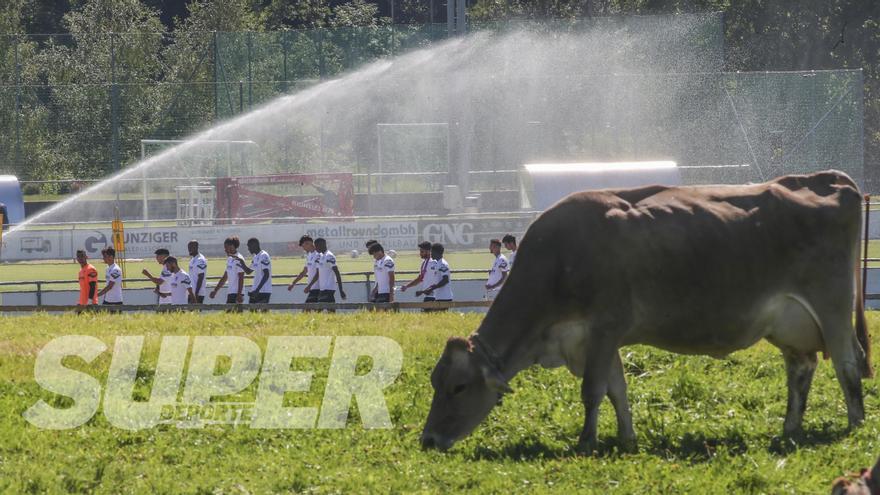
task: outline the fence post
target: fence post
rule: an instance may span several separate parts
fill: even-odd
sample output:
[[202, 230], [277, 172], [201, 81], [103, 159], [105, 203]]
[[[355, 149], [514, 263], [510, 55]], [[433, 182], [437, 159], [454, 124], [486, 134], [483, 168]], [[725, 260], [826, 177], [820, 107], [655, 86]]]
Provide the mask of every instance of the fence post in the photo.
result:
[[[116, 83], [116, 65], [115, 42], [115, 33], [110, 33], [111, 45], [111, 58], [110, 62], [111, 76], [110, 86], [111, 108], [111, 164], [114, 171], [120, 170], [119, 149], [119, 130], [118, 87]], [[119, 192], [117, 187], [117, 196]]]
[[283, 57], [283, 68], [282, 85], [282, 89], [285, 94], [289, 92], [288, 73], [289, 39], [288, 32], [290, 31], [285, 30], [281, 32], [282, 39]]
[[371, 292], [370, 274], [369, 273], [365, 273], [365, 283], [366, 295], [366, 299], [369, 303], [370, 299]]
[[212, 32], [213, 60], [214, 104], [214, 115], [215, 121], [219, 120], [219, 90], [218, 67], [218, 46], [217, 31]]
[[14, 52], [15, 78], [16, 82], [15, 113], [15, 158], [14, 169], [20, 178], [24, 172], [21, 160], [20, 130], [21, 124], [20, 120], [21, 112], [21, 70], [19, 58], [19, 49], [20, 37], [15, 35]]
[[871, 199], [870, 195], [865, 195], [864, 198], [865, 204], [864, 227], [863, 252], [861, 289], [863, 308], [867, 298], [866, 294], [868, 270], [868, 265], [869, 235], [870, 231], [869, 226]]
[[36, 284], [37, 289], [36, 293], [37, 301], [37, 307], [42, 306], [42, 286], [41, 282], [37, 281]]
[[248, 67], [248, 98], [249, 108], [253, 107], [252, 83], [253, 79], [252, 75], [253, 43], [253, 32], [248, 31], [247, 45]]

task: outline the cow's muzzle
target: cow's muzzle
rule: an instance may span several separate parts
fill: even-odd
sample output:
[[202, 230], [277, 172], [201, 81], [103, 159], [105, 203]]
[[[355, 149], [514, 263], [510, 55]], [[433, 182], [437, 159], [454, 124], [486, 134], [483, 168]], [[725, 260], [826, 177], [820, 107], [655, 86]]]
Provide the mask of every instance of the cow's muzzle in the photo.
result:
[[444, 451], [448, 450], [453, 444], [454, 440], [443, 438], [433, 433], [428, 432], [424, 432], [421, 437], [421, 445], [423, 450], [438, 449], [436, 450]]

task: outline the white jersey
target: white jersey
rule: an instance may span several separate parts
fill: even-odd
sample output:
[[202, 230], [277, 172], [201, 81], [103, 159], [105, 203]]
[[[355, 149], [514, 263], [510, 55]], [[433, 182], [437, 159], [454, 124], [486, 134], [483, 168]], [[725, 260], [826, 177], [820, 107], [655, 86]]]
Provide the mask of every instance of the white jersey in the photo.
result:
[[378, 294], [389, 294], [393, 289], [390, 283], [390, 275], [394, 272], [395, 266], [393, 259], [390, 256], [386, 255], [384, 257], [374, 262], [374, 272]]
[[332, 290], [334, 291], [338, 289], [338, 285], [333, 268], [337, 266], [336, 259], [332, 252], [328, 251], [319, 254], [318, 261], [319, 290]]
[[[272, 275], [271, 258], [265, 250], [261, 250], [260, 252], [253, 256], [251, 267], [252, 270], [254, 270], [251, 291], [256, 291], [262, 282], [263, 284], [258, 292], [263, 293], [272, 293]], [[263, 283], [263, 270], [268, 269], [268, 273], [267, 280]]]
[[428, 264], [426, 275], [427, 286], [432, 286], [440, 283], [445, 276], [449, 276], [449, 283], [439, 288], [435, 289], [432, 293], [426, 295], [433, 297], [437, 300], [451, 300], [453, 297], [451, 286], [451, 274], [449, 266], [445, 259], [437, 260], [431, 259]]
[[[205, 296], [207, 292], [206, 288], [207, 286], [207, 260], [200, 252], [190, 260], [188, 273], [191, 279], [194, 293], [197, 296]], [[199, 275], [205, 275], [202, 284], [198, 289], [196, 293], [196, 284], [198, 283]]]
[[[315, 278], [317, 273], [318, 267], [318, 262], [320, 258], [320, 253], [314, 250], [306, 254], [306, 268], [308, 281], [311, 283]], [[312, 286], [314, 290], [319, 290], [319, 285], [317, 282]]]
[[188, 291], [192, 286], [192, 282], [190, 277], [185, 271], [179, 270], [173, 274], [170, 280], [171, 290], [171, 303], [177, 305], [189, 304]]
[[226, 272], [227, 278], [227, 294], [238, 294], [238, 284], [244, 275], [244, 271], [241, 265], [244, 265], [244, 259], [241, 254], [236, 252], [235, 255], [229, 256], [227, 258]]
[[110, 282], [114, 283], [113, 287], [104, 294], [104, 302], [111, 303], [119, 303], [123, 302], [122, 282], [123, 280], [121, 268], [115, 262], [106, 268], [105, 277], [105, 285]]
[[[171, 294], [171, 279], [173, 274], [163, 266], [162, 270], [159, 277], [163, 281], [159, 286], [159, 292], [163, 294]], [[159, 298], [159, 304], [171, 304], [171, 297], [162, 297], [160, 293]]]
[[496, 257], [490, 270], [487, 282], [487, 285], [495, 285], [501, 281], [504, 273], [508, 272], [508, 262], [506, 258], [502, 253]]
[[517, 251], [511, 251], [508, 258], [508, 264], [509, 270], [512, 269], [516, 255]]
[[423, 260], [420, 269], [420, 273], [422, 277], [421, 282], [418, 289], [423, 290], [430, 285], [428, 277], [429, 277], [427, 267], [431, 260], [430, 256], [428, 259]]

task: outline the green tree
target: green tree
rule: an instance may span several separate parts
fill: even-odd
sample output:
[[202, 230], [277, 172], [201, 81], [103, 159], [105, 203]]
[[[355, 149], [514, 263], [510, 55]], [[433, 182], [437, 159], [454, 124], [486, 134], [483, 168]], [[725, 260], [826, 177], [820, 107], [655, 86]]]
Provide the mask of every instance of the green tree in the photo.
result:
[[[155, 84], [166, 69], [161, 58], [164, 30], [156, 12], [146, 7], [138, 0], [88, 0], [80, 7], [65, 14], [64, 23], [69, 35], [53, 37], [38, 58], [42, 77], [50, 88], [48, 99], [53, 115], [48, 124], [56, 153], [43, 157], [35, 166], [63, 175], [79, 177], [99, 177], [114, 170], [114, 148], [118, 149], [119, 164], [135, 159], [139, 151], [139, 140], [146, 136], [167, 98], [163, 88]], [[113, 125], [119, 131], [114, 140]]]

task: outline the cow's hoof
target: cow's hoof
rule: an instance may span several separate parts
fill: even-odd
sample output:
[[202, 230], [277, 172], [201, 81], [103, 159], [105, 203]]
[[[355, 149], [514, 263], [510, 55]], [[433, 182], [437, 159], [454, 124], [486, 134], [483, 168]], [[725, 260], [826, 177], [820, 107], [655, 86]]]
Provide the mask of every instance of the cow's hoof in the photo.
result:
[[577, 454], [583, 456], [592, 456], [598, 454], [598, 442], [595, 438], [591, 439], [587, 439], [581, 438], [578, 443], [576, 449]]
[[621, 438], [618, 440], [619, 444], [619, 452], [624, 453], [633, 454], [638, 452], [638, 440], [634, 437], [629, 437], [625, 438]]

